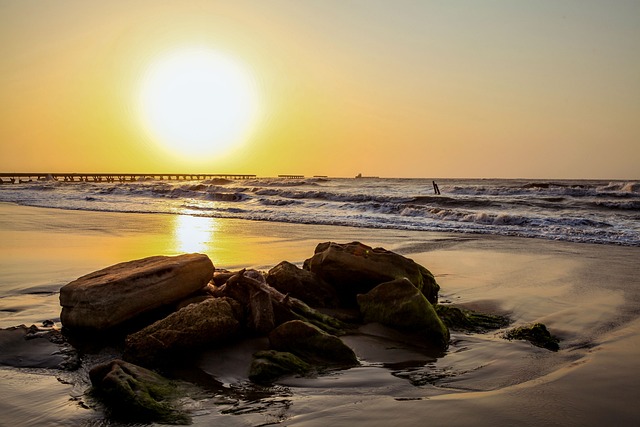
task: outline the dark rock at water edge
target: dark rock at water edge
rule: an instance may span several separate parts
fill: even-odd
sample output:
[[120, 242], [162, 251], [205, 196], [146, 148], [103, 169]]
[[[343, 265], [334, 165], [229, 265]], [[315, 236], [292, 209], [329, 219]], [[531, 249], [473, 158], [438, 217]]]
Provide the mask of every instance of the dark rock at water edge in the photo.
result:
[[433, 304], [437, 302], [439, 287], [430, 271], [408, 258], [382, 248], [372, 248], [359, 242], [340, 244], [332, 242], [318, 244], [312, 258], [305, 260], [303, 268], [312, 272], [335, 288], [342, 302], [354, 306], [356, 302], [356, 295], [366, 293], [378, 285], [382, 283], [405, 277], [418, 289], [424, 294], [428, 301]]
[[106, 363], [94, 366], [90, 371], [89, 375], [93, 387], [91, 394], [105, 405], [109, 414], [114, 418], [132, 422], [158, 422], [166, 424], [189, 424], [191, 420], [189, 416], [180, 409], [176, 401], [180, 394], [175, 383], [154, 372], [124, 361], [117, 359]]
[[500, 329], [508, 326], [511, 322], [509, 318], [505, 316], [475, 312], [467, 309], [449, 305], [436, 304], [434, 307], [439, 317], [449, 329], [458, 331], [478, 333], [482, 333], [491, 330]]
[[42, 368], [66, 370], [76, 370], [80, 365], [80, 356], [74, 347], [70, 345], [59, 330], [51, 328], [39, 328], [34, 325], [28, 327], [21, 325], [0, 330], [0, 365], [22, 368]]
[[509, 340], [524, 340], [528, 341], [534, 345], [552, 351], [559, 351], [559, 338], [556, 337], [550, 334], [545, 325], [540, 323], [536, 323], [532, 325], [518, 327], [508, 331], [504, 336]]

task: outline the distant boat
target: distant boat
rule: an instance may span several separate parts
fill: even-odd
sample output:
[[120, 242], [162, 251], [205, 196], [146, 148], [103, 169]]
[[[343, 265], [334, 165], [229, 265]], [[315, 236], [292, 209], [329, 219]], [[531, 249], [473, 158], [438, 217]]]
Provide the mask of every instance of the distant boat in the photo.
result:
[[374, 176], [362, 176], [362, 174], [360, 173], [355, 176], [355, 179], [375, 179], [380, 177]]

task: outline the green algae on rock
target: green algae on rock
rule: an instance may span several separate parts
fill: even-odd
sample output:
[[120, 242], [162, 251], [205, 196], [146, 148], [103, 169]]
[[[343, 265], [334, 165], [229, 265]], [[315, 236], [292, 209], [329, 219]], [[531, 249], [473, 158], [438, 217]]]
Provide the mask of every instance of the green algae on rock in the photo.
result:
[[272, 349], [285, 352], [291, 352], [305, 361], [316, 365], [333, 366], [355, 366], [359, 364], [355, 353], [337, 337], [329, 334], [312, 324], [298, 320], [293, 320], [282, 324], [272, 331], [269, 335], [269, 341]]
[[250, 368], [249, 379], [253, 382], [260, 384], [268, 384], [285, 375], [295, 374], [300, 375], [306, 375], [314, 370], [311, 365], [292, 353], [272, 350], [258, 351], [254, 354]]
[[504, 316], [476, 312], [467, 309], [449, 305], [436, 304], [434, 307], [441, 320], [446, 324], [449, 329], [459, 331], [479, 333], [502, 328], [510, 325], [510, 319]]
[[377, 322], [401, 330], [415, 333], [424, 338], [431, 344], [441, 349], [448, 348], [449, 332], [447, 327], [440, 318], [433, 307], [420, 290], [413, 285], [407, 278], [402, 278], [381, 284], [366, 294], [358, 295], [357, 301], [366, 322]]
[[178, 388], [175, 383], [154, 372], [119, 359], [115, 359], [109, 362], [94, 366], [89, 374], [93, 387], [90, 393], [106, 405], [108, 411], [114, 418], [137, 422], [158, 422], [166, 424], [176, 424], [185, 425], [191, 422], [190, 417], [180, 409], [176, 401], [179, 396]]

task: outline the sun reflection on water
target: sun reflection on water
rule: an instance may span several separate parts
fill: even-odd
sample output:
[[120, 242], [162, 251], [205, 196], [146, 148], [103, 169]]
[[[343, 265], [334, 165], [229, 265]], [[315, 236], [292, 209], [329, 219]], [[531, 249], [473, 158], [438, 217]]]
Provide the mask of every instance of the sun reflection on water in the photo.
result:
[[174, 229], [175, 247], [178, 252], [185, 253], [206, 252], [213, 240], [217, 229], [217, 223], [214, 218], [206, 217], [201, 217], [186, 215], [176, 215]]

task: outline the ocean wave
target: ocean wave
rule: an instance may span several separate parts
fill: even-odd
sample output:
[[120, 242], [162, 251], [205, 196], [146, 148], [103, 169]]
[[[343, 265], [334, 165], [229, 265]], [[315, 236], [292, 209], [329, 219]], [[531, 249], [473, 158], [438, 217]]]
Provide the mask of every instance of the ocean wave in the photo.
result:
[[302, 202], [297, 200], [275, 199], [260, 198], [258, 201], [260, 204], [268, 206], [285, 206], [297, 204], [302, 204]]
[[61, 183], [54, 181], [42, 181], [37, 184], [33, 185], [33, 189], [37, 191], [53, 191], [58, 189], [60, 185], [64, 185]]
[[477, 198], [460, 198], [443, 196], [439, 195], [440, 196], [417, 196], [410, 201], [415, 204], [421, 204], [433, 206], [459, 207], [476, 208], [488, 207], [496, 205], [496, 201], [484, 198], [481, 199]]
[[207, 192], [205, 199], [208, 200], [215, 201], [238, 202], [246, 200], [248, 197], [246, 194], [237, 192], [232, 193], [214, 192]]
[[429, 217], [437, 219], [441, 221], [467, 223], [472, 223], [480, 225], [505, 226], [523, 226], [531, 223], [532, 219], [525, 216], [505, 213], [479, 212], [473, 212], [462, 210], [440, 209], [429, 209], [427, 213]]
[[520, 213], [516, 214], [503, 212], [456, 210], [456, 209], [412, 207], [408, 206], [399, 211], [399, 216], [421, 217], [449, 222], [472, 223], [481, 225], [502, 226], [534, 227], [545, 227], [554, 226], [571, 228], [580, 227], [605, 228], [612, 227], [612, 224], [606, 221], [581, 217], [561, 216], [554, 217], [548, 216], [530, 216]]
[[272, 179], [266, 179], [252, 179], [245, 181], [245, 184], [250, 185], [264, 187], [288, 187], [311, 186], [317, 186], [321, 185], [320, 183], [329, 181], [327, 179], [319, 178], [297, 179], [288, 179], [284, 178]]
[[[219, 217], [223, 217], [244, 218], [244, 215], [249, 214], [251, 211], [238, 207], [233, 206], [211, 205], [207, 205], [192, 203], [185, 203], [181, 205], [181, 213], [194, 213], [192, 211], [196, 211], [208, 214], [202, 216]], [[229, 214], [234, 214], [233, 216], [229, 216]]]
[[247, 189], [238, 187], [234, 188], [217, 185], [195, 185], [193, 186], [184, 186], [172, 189], [168, 191], [162, 188], [154, 189], [153, 193], [161, 196], [168, 195], [173, 198], [180, 197], [184, 197], [199, 198], [209, 200], [219, 200], [236, 201], [245, 200], [248, 196], [244, 193]]
[[640, 211], [640, 200], [599, 200], [594, 202], [595, 205], [599, 207], [603, 207], [611, 209], [628, 210], [636, 210]]
[[525, 189], [529, 188], [540, 189], [547, 189], [551, 187], [566, 187], [566, 185], [561, 184], [553, 182], [532, 182], [530, 183], [525, 184], [520, 188], [525, 188]]
[[611, 182], [607, 185], [598, 188], [599, 191], [606, 192], [637, 193], [635, 194], [640, 194], [640, 182], [631, 181], [633, 182]]
[[202, 184], [215, 185], [225, 185], [233, 183], [235, 181], [223, 178], [215, 178], [211, 179], [202, 181], [204, 183]]
[[476, 185], [468, 186], [464, 185], [454, 186], [449, 189], [448, 193], [457, 195], [480, 196], [489, 196], [493, 197], [504, 196], [510, 197], [515, 196], [544, 197], [578, 197], [597, 196], [599, 192], [598, 188], [594, 185], [571, 183], [547, 182], [532, 182], [519, 185], [504, 185], [500, 186], [486, 185]]
[[253, 193], [259, 196], [275, 196], [290, 199], [298, 199], [321, 200], [337, 202], [346, 202], [357, 203], [376, 202], [381, 203], [407, 201], [412, 199], [405, 197], [389, 196], [360, 193], [341, 193], [322, 190], [297, 190], [270, 188], [254, 188]]

